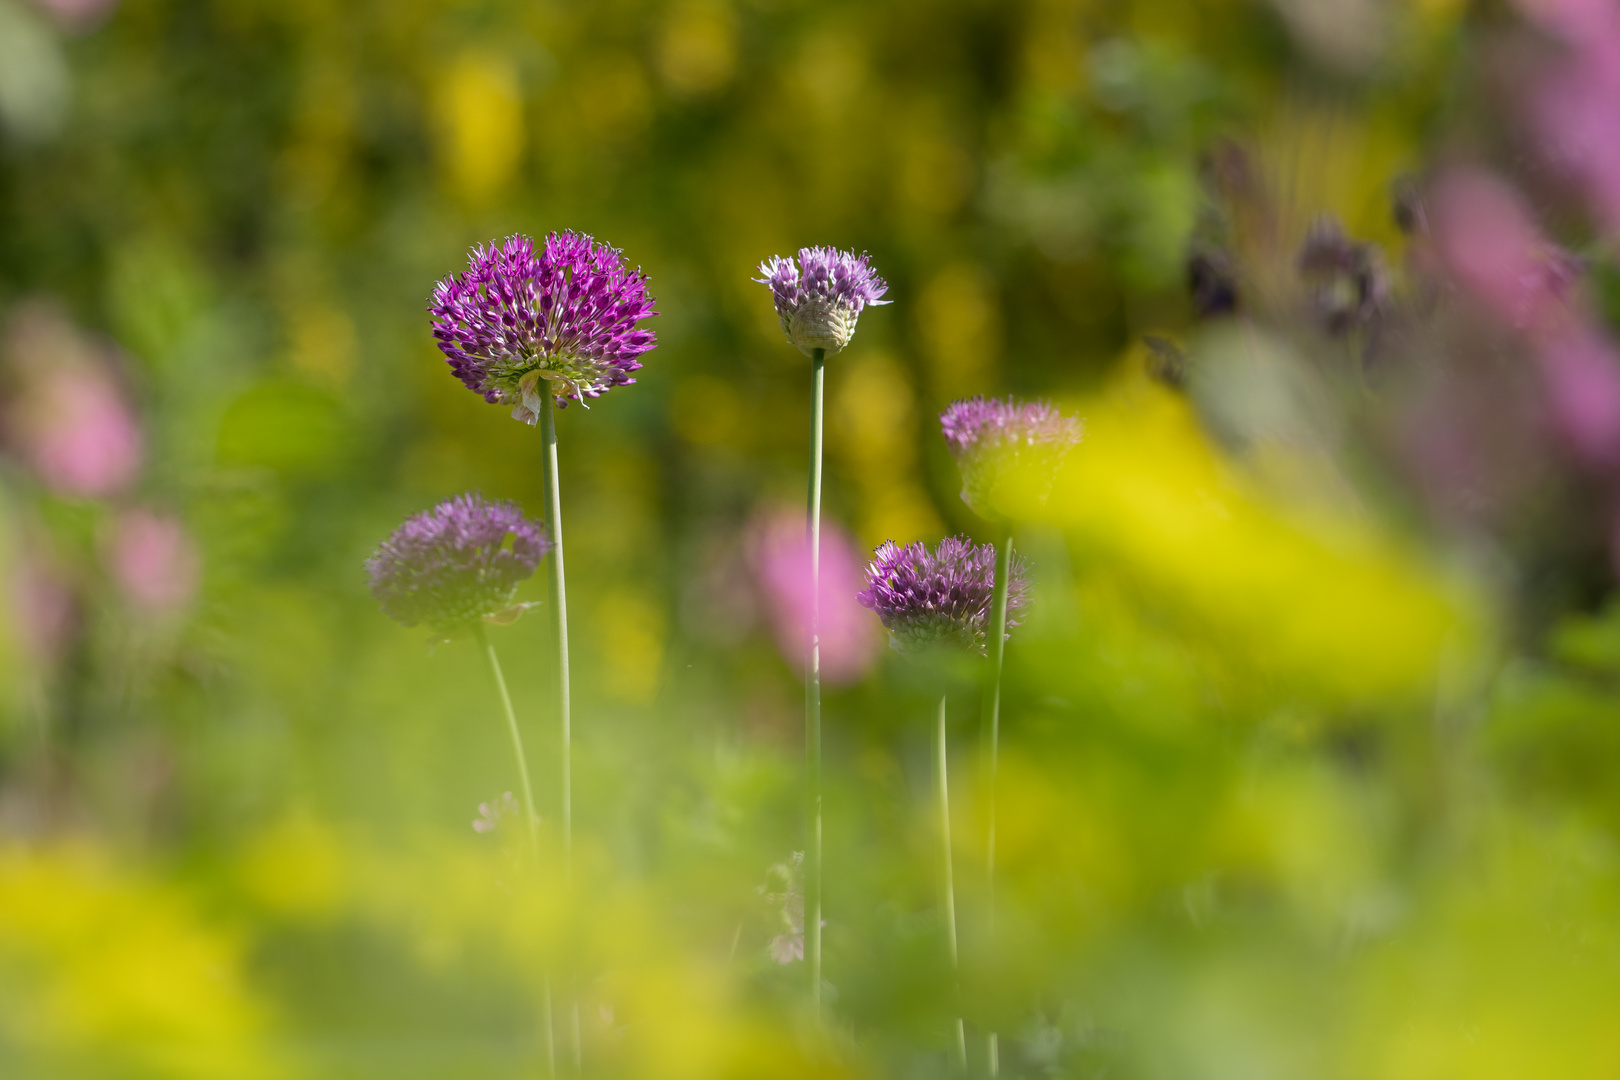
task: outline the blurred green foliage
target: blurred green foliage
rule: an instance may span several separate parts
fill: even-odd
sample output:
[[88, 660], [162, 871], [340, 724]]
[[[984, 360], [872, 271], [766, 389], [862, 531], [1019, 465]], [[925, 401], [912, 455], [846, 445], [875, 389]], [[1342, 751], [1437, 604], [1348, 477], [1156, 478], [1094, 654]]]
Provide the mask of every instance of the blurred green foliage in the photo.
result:
[[[146, 0], [109, 4], [0, 2], [0, 313], [50, 309], [115, 355], [144, 432], [144, 469], [133, 488], [93, 498], [52, 492], [13, 451], [0, 466], [0, 861], [0, 1072], [9, 1077], [481, 1077], [567, 1074], [576, 1038], [588, 1076], [936, 1076], [947, 1072], [950, 1019], [965, 1016], [975, 1076], [996, 1031], [1006, 1077], [1601, 1077], [1618, 1069], [1620, 618], [1579, 544], [1485, 551], [1422, 524], [1392, 479], [1349, 443], [1236, 446], [1193, 400], [1144, 376], [1148, 333], [1220, 354], [1224, 340], [1196, 329], [1184, 278], [1189, 248], [1218, 239], [1207, 152], [1230, 138], [1284, 184], [1287, 222], [1328, 212], [1399, 259], [1389, 188], [1470, 129], [1487, 34], [1512, 20], [1499, 4], [1346, 2], [1343, 27], [1307, 3], [1104, 0], [609, 0], [605, 2]], [[1088, 435], [1046, 506], [1009, 489], [1037, 602], [1008, 649], [995, 934], [990, 934], [977, 686], [950, 694], [962, 969], [954, 978], [943, 950], [927, 724], [938, 688], [890, 658], [827, 698], [827, 1024], [806, 1019], [802, 966], [771, 961], [782, 905], [763, 896], [771, 868], [801, 847], [799, 668], [777, 654], [748, 554], [751, 522], [802, 497], [808, 381], [752, 271], [762, 257], [821, 242], [868, 250], [892, 291], [829, 369], [827, 514], [865, 543], [990, 532], [965, 509], [934, 415], [964, 393], [1048, 394], [1087, 417]], [[405, 515], [467, 488], [540, 508], [539, 438], [452, 381], [427, 331], [425, 296], [476, 241], [566, 227], [594, 233], [647, 270], [662, 311], [641, 381], [560, 418], [575, 649], [577, 877], [557, 873], [555, 754], [542, 619], [496, 631], [540, 783], [546, 857], [526, 868], [509, 827], [475, 835], [475, 806], [515, 786], [493, 690], [470, 642], [431, 647], [384, 619], [366, 595], [362, 559]], [[110, 562], [127, 509], [174, 514], [200, 552], [201, 588], [184, 610], [143, 610]], [[68, 611], [45, 643], [30, 638], [26, 571], [56, 582]]]

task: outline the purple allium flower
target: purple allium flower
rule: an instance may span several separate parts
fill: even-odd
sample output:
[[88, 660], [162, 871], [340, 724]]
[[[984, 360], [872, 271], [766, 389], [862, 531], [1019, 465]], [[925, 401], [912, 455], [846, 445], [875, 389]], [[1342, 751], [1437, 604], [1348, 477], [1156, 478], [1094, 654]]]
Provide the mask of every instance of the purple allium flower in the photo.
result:
[[1023, 402], [976, 397], [952, 402], [940, 416], [943, 433], [963, 478], [962, 498], [975, 512], [989, 520], [997, 517], [988, 498], [1004, 474], [1018, 469], [1034, 472], [1043, 499], [1064, 458], [1080, 442], [1084, 431], [1083, 421], [1063, 413], [1046, 401]]
[[540, 251], [530, 238], [518, 235], [471, 250], [467, 272], [437, 282], [429, 304], [434, 334], [456, 377], [491, 403], [512, 404], [514, 418], [533, 425], [542, 406], [538, 386], [544, 379], [560, 408], [570, 399], [596, 398], [616, 386], [635, 382], [629, 373], [641, 367], [638, 357], [656, 345], [655, 335], [635, 324], [657, 314], [643, 272], [627, 268], [621, 252], [580, 233], [549, 233]]
[[1386, 301], [1388, 284], [1381, 251], [1375, 244], [1350, 240], [1335, 217], [1324, 215], [1315, 220], [1310, 227], [1297, 259], [1297, 265], [1311, 292], [1317, 318], [1330, 335], [1340, 336], [1374, 319]]
[[889, 286], [871, 270], [867, 256], [825, 247], [800, 248], [797, 259], [774, 256], [758, 266], [763, 277], [752, 279], [771, 286], [775, 308], [788, 341], [808, 356], [817, 348], [824, 350], [824, 358], [829, 358], [847, 346], [856, 329], [857, 320], [864, 307], [892, 303], [881, 299]]
[[519, 583], [530, 576], [552, 545], [540, 523], [524, 517], [520, 508], [512, 502], [492, 502], [477, 494], [462, 494], [406, 520], [366, 562], [371, 591], [386, 614], [407, 627], [423, 624], [440, 633], [448, 633], [483, 617], [501, 615], [511, 604]]
[[[931, 552], [925, 544], [915, 542], [902, 546], [887, 540], [877, 548], [867, 570], [868, 587], [856, 597], [862, 605], [876, 612], [890, 634], [891, 646], [904, 653], [943, 643], [985, 654], [993, 600], [996, 550], [992, 544], [976, 545], [963, 537], [947, 537]], [[1008, 583], [1007, 630], [1019, 624], [1017, 616], [1028, 603], [1027, 564], [1015, 554]]]

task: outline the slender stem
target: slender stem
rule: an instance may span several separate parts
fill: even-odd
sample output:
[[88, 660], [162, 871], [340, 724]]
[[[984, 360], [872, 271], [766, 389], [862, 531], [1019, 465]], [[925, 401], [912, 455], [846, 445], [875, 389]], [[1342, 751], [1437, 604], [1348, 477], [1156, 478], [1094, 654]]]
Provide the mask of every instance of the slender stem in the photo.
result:
[[810, 601], [809, 644], [806, 671], [807, 833], [805, 900], [806, 957], [808, 962], [813, 1015], [820, 1017], [822, 969], [822, 797], [821, 782], [822, 760], [819, 636], [820, 562], [820, 531], [822, 470], [824, 374], [824, 350], [812, 350], [812, 387], [809, 483], [807, 521]]
[[556, 679], [560, 736], [560, 780], [561, 822], [566, 876], [571, 877], [572, 822], [570, 677], [564, 558], [554, 399], [542, 386], [542, 407], [539, 418], [544, 450], [544, 520], [553, 548], [550, 554], [550, 576], [552, 624], [557, 653]]
[[[999, 729], [1001, 684], [1005, 652], [1007, 613], [1012, 551], [1011, 530], [1004, 528], [999, 543], [995, 570], [990, 650], [992, 669], [985, 714], [987, 730], [987, 842], [986, 851], [987, 919], [990, 940], [994, 941], [996, 922], [995, 883], [997, 778], [999, 763]], [[990, 1032], [987, 1039], [987, 1064], [989, 1077], [999, 1075], [999, 1040], [997, 1032]]]
[[[947, 935], [948, 952], [953, 974], [958, 971], [959, 963], [955, 902], [949, 803], [946, 717], [947, 695], [942, 694], [938, 709], [935, 742], [939, 822], [942, 845], [944, 880], [944, 907]], [[966, 1053], [964, 1023], [959, 1015], [954, 1024], [956, 1062], [959, 1070], [966, 1071]]]
[[534, 804], [533, 793], [522, 740], [514, 709], [496, 652], [482, 622], [475, 622], [474, 626], [477, 639], [484, 651], [502, 703], [519, 775], [531, 852], [538, 859], [537, 817]]
[[555, 1033], [551, 983], [549, 976], [544, 981], [545, 1047], [548, 1080], [555, 1080], [556, 1072]]

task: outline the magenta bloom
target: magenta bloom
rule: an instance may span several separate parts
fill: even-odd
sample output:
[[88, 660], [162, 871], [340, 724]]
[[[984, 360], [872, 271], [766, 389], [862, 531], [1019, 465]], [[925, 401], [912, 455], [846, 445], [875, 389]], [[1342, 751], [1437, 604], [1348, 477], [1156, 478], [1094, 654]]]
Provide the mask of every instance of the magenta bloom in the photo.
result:
[[490, 501], [477, 494], [462, 494], [406, 520], [366, 562], [372, 594], [386, 614], [407, 627], [423, 624], [443, 635], [486, 617], [500, 615], [511, 606], [518, 584], [529, 577], [552, 545], [540, 523], [524, 517], [516, 503]]
[[434, 334], [456, 377], [488, 401], [513, 405], [512, 417], [533, 425], [541, 408], [540, 384], [543, 380], [560, 408], [568, 401], [599, 397], [614, 387], [635, 382], [629, 374], [642, 366], [638, 358], [656, 345], [655, 334], [635, 324], [657, 314], [644, 273], [627, 267], [619, 250], [574, 232], [550, 233], [538, 252], [532, 239], [518, 235], [471, 250], [467, 272], [437, 282], [429, 304]]
[[828, 247], [800, 248], [797, 259], [774, 256], [759, 265], [762, 277], [753, 279], [771, 287], [775, 308], [788, 341], [807, 355], [820, 348], [828, 359], [846, 347], [854, 334], [860, 313], [867, 307], [892, 303], [881, 299], [889, 286], [870, 268], [868, 257]]
[[1456, 169], [1444, 176], [1434, 189], [1434, 237], [1441, 260], [1487, 312], [1519, 331], [1535, 332], [1566, 317], [1572, 288], [1581, 268], [1575, 259], [1546, 239], [1518, 192], [1496, 177], [1478, 170]]
[[[996, 550], [992, 544], [976, 545], [963, 537], [947, 537], [932, 552], [920, 541], [901, 546], [887, 540], [877, 548], [866, 572], [868, 587], [857, 596], [858, 603], [876, 612], [890, 634], [891, 647], [905, 653], [941, 644], [985, 654], [993, 603]], [[1015, 627], [1028, 600], [1027, 563], [1015, 555], [1012, 562], [1007, 595], [1007, 630]]]
[[1023, 402], [976, 397], [952, 402], [940, 416], [942, 430], [963, 478], [962, 498], [979, 516], [994, 520], [997, 516], [989, 497], [1005, 474], [1023, 469], [1032, 472], [1043, 499], [1066, 455], [1083, 439], [1083, 421], [1065, 414], [1046, 401]]
[[[868, 670], [880, 645], [873, 620], [851, 599], [862, 583], [859, 551], [841, 528], [824, 521], [820, 557], [818, 624], [822, 680], [835, 684], [852, 683]], [[768, 598], [778, 649], [791, 662], [802, 662], [808, 648], [813, 596], [810, 584], [808, 541], [803, 516], [785, 512], [757, 521], [750, 545], [750, 557], [757, 580]]]
[[180, 521], [172, 517], [136, 508], [121, 514], [117, 523], [109, 558], [111, 574], [126, 597], [136, 606], [153, 614], [172, 613], [185, 608], [195, 596], [201, 574], [201, 558], [193, 541]]

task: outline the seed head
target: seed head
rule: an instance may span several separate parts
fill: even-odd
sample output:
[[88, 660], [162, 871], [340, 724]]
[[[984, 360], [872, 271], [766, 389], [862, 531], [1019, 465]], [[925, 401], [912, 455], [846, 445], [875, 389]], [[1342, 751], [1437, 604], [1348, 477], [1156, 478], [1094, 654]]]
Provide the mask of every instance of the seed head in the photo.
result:
[[871, 270], [867, 256], [828, 247], [801, 247], [797, 259], [774, 256], [759, 265], [760, 278], [753, 279], [771, 287], [775, 308], [788, 341], [809, 356], [818, 348], [823, 350], [826, 359], [845, 348], [853, 336], [860, 313], [865, 307], [891, 303], [880, 298], [887, 292], [887, 284]]

